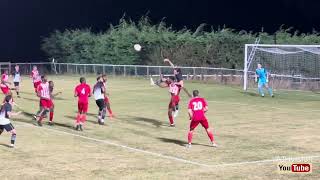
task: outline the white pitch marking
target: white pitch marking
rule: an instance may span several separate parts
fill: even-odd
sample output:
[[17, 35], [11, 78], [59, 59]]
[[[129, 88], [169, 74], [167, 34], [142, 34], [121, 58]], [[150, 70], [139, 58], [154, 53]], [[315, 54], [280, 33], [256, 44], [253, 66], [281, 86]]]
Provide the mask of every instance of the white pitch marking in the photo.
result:
[[233, 102], [221, 101], [208, 100], [208, 102], [212, 102], [216, 103], [225, 104], [237, 105], [244, 106], [259, 107], [264, 108], [270, 108], [280, 110], [288, 110], [292, 111], [307, 112], [320, 112], [320, 110], [312, 109], [307, 110], [295, 109], [285, 108], [270, 106], [265, 106], [257, 105], [242, 103]]
[[[151, 155], [154, 156], [162, 158], [167, 159], [173, 160], [181, 162], [200, 166], [210, 168], [215, 168], [231, 166], [237, 166], [247, 164], [261, 164], [275, 162], [288, 161], [306, 159], [315, 159], [320, 158], [320, 155], [311, 156], [297, 157], [292, 158], [274, 159], [270, 159], [254, 161], [248, 161], [233, 163], [226, 163], [214, 165], [210, 165], [193, 161], [188, 160], [172, 156], [164, 155], [162, 154], [149, 151], [135, 148], [111, 142], [106, 140], [102, 140], [85, 136], [80, 135], [63, 131], [44, 127], [38, 127], [30, 124], [24, 123], [22, 124], [26, 125], [25, 124], [31, 127], [42, 129], [44, 129], [62, 134], [65, 134], [85, 139], [110, 145], [126, 149], [133, 151]], [[20, 124], [23, 122], [19, 123]]]

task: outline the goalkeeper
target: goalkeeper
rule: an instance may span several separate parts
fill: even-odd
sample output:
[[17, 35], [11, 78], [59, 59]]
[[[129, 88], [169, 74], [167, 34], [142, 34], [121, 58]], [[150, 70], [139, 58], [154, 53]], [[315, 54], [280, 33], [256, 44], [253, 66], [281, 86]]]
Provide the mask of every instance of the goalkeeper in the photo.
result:
[[269, 73], [264, 69], [266, 68], [262, 68], [262, 65], [260, 63], [256, 66], [258, 66], [256, 70], [255, 79], [255, 80], [258, 84], [258, 90], [259, 94], [263, 97], [265, 96], [264, 94], [263, 87], [265, 87], [268, 91], [270, 96], [273, 97], [274, 97], [273, 92], [271, 87], [269, 87], [268, 82], [268, 77]]

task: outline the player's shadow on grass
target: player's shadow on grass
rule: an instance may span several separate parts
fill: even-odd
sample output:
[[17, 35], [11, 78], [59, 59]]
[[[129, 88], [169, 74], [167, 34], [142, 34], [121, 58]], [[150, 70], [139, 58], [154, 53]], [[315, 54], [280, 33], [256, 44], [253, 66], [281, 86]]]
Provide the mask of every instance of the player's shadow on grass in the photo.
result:
[[28, 92], [20, 91], [20, 94], [35, 95], [37, 94], [34, 92], [32, 93]]
[[147, 118], [143, 117], [131, 116], [126, 116], [129, 117], [124, 119], [127, 120], [129, 122], [136, 121], [134, 122], [139, 122], [148, 123], [158, 128], [159, 128], [164, 125], [163, 124], [163, 123], [155, 119]]
[[59, 122], [54, 122], [54, 126], [57, 126], [67, 128], [74, 130], [74, 126], [73, 125], [58, 123]]
[[[76, 116], [65, 115], [64, 117], [70, 119], [75, 120], [75, 118]], [[86, 122], [89, 122], [94, 124], [98, 124], [98, 122], [96, 121], [92, 121], [94, 120], [87, 119]], [[87, 113], [87, 115], [88, 115], [88, 114]]]
[[11, 148], [10, 145], [2, 143], [0, 143], [0, 146], [3, 146], [7, 148]]
[[29, 101], [39, 102], [39, 99], [36, 99], [23, 97], [21, 98]]
[[54, 97], [54, 100], [71, 100], [71, 99], [60, 97]]
[[241, 92], [242, 94], [250, 96], [258, 97], [260, 95], [258, 94], [253, 92], [249, 92], [247, 91], [245, 92]]
[[[157, 139], [161, 140], [162, 142], [176, 144], [181, 146], [185, 146], [189, 143], [188, 142], [180, 140], [175, 139], [163, 138], [158, 137]], [[201, 144], [197, 143], [191, 143], [194, 145], [198, 145], [212, 147], [209, 145]]]

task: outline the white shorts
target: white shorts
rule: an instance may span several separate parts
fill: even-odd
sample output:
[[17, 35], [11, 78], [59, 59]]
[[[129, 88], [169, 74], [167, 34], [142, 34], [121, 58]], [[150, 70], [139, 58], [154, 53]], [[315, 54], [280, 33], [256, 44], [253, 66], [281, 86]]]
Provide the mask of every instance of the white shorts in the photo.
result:
[[0, 117], [0, 125], [4, 125], [9, 124], [11, 123], [9, 119], [2, 117]]

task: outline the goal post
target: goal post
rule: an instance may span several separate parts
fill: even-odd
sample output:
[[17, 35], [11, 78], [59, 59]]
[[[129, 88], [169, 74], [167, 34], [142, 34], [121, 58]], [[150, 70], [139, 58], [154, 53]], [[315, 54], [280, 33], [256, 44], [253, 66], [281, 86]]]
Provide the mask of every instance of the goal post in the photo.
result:
[[244, 72], [243, 89], [247, 91], [247, 88], [254, 84], [254, 79], [255, 69], [257, 68], [257, 64], [261, 63], [264, 68], [271, 74], [272, 79], [276, 85], [280, 88], [289, 89], [301, 89], [308, 90], [316, 88], [319, 89], [320, 87], [319, 83], [320, 81], [320, 45], [290, 45], [268, 44], [245, 44], [244, 65]]

